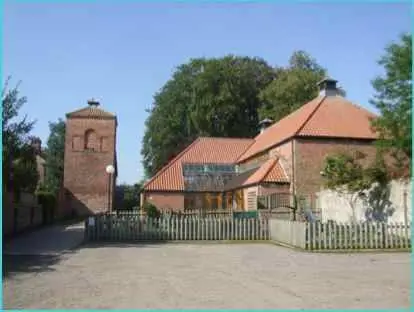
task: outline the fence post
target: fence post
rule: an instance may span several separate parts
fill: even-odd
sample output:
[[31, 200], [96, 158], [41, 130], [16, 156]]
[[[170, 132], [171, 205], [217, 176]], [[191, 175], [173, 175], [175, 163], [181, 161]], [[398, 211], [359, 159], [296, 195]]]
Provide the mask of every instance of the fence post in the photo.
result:
[[408, 224], [408, 214], [407, 197], [407, 190], [408, 189], [404, 188], [403, 198], [404, 214], [404, 218], [405, 236], [405, 240], [408, 240], [410, 236], [409, 237]]

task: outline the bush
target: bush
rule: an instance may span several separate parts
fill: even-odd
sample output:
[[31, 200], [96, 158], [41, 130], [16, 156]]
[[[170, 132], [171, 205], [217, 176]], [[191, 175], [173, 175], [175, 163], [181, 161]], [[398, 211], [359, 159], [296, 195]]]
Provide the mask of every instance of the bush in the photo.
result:
[[42, 205], [43, 208], [49, 210], [49, 211], [53, 211], [55, 208], [57, 203], [57, 199], [55, 194], [53, 192], [45, 191], [38, 191], [37, 194], [38, 204]]
[[150, 203], [146, 203], [143, 205], [143, 209], [146, 215], [151, 218], [156, 218], [160, 217], [161, 213], [160, 212], [155, 205], [154, 205]]

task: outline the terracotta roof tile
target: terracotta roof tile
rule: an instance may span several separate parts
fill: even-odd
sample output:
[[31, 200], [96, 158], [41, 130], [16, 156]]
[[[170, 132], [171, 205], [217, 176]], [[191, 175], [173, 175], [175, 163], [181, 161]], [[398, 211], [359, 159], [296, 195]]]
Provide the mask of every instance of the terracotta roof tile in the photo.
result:
[[89, 106], [84, 108], [83, 108], [67, 114], [66, 115], [67, 118], [77, 117], [86, 118], [113, 118], [117, 117], [115, 115], [104, 110], [98, 107], [93, 106]]
[[284, 183], [288, 183], [289, 180], [278, 159], [271, 158], [267, 161], [256, 171], [242, 184], [246, 186], [254, 184], [258, 184], [262, 182]]
[[237, 161], [242, 162], [278, 144], [287, 139], [297, 136], [339, 137], [361, 139], [375, 139], [376, 135], [372, 129], [370, 119], [377, 117], [368, 111], [353, 104], [342, 97], [338, 96], [319, 96], [273, 125], [260, 134], [255, 138], [255, 142]]
[[261, 182], [274, 183], [289, 183], [290, 181], [286, 173], [286, 172], [279, 161], [278, 161], [268, 173], [262, 180]]
[[219, 138], [200, 137], [192, 143], [164, 167], [151, 179], [144, 185], [144, 190], [155, 190], [180, 191], [184, 190], [184, 181], [182, 169], [182, 163], [219, 164], [235, 164], [238, 157], [253, 143], [253, 139]]
[[372, 139], [378, 138], [371, 128], [370, 119], [377, 117], [367, 110], [353, 104], [342, 97], [338, 97], [330, 96], [325, 99], [314, 114], [308, 120], [297, 134], [299, 136], [317, 136], [340, 137], [349, 138]]

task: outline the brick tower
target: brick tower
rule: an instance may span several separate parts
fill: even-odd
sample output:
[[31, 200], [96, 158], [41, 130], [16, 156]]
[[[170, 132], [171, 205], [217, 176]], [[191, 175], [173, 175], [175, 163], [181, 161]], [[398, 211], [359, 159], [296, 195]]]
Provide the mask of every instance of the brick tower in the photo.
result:
[[[79, 215], [86, 215], [100, 213], [112, 210], [113, 197], [117, 173], [116, 146], [116, 136], [117, 120], [116, 116], [103, 110], [99, 106], [99, 102], [95, 100], [89, 100], [87, 107], [67, 114], [66, 126], [64, 170], [65, 207], [67, 213]], [[115, 170], [113, 174], [107, 173], [106, 169], [108, 165], [112, 165]]]

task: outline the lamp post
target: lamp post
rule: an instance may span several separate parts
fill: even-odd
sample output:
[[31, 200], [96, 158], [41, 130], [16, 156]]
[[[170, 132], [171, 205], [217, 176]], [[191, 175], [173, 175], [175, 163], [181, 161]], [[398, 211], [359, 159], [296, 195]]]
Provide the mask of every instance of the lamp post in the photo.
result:
[[113, 165], [109, 165], [107, 166], [106, 167], [106, 172], [108, 175], [108, 212], [111, 212], [111, 192], [112, 176], [115, 171], [115, 169]]

